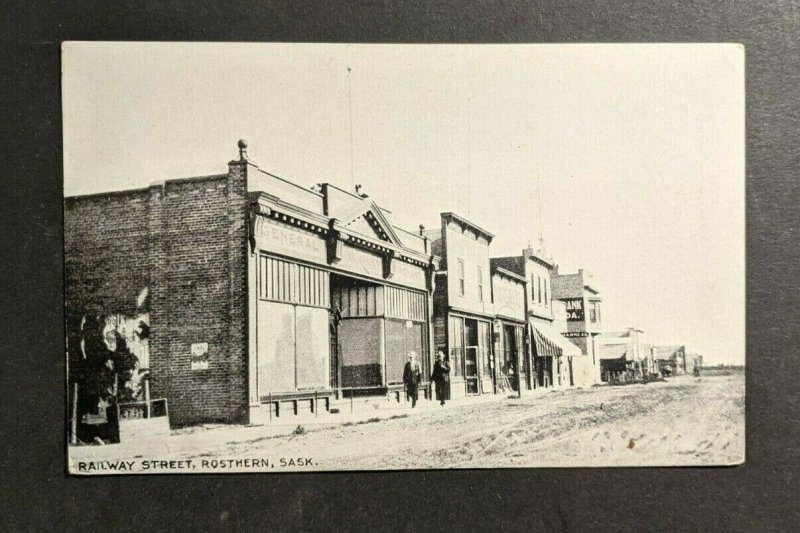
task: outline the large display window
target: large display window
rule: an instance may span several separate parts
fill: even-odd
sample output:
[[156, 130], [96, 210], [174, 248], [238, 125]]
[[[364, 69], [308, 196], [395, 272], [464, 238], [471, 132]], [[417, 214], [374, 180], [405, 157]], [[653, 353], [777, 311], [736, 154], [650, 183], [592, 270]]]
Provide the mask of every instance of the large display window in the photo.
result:
[[377, 387], [383, 384], [381, 364], [381, 345], [382, 341], [381, 330], [382, 318], [355, 318], [342, 320], [338, 330], [342, 379], [342, 386], [347, 388], [352, 387]]
[[449, 336], [449, 344], [451, 371], [451, 377], [457, 377], [462, 378], [464, 374], [464, 320], [459, 317], [449, 317], [449, 326], [448, 330]]
[[429, 371], [424, 348], [424, 323], [392, 319], [386, 319], [385, 325], [386, 331], [386, 363], [387, 381], [389, 385], [402, 383], [403, 373], [408, 353], [413, 350], [417, 355], [417, 361], [420, 362], [425, 381], [429, 375]]
[[259, 394], [270, 393], [276, 394], [308, 389], [329, 389], [330, 355], [330, 348], [328, 332], [328, 310], [262, 300], [259, 304], [258, 345], [258, 386]]

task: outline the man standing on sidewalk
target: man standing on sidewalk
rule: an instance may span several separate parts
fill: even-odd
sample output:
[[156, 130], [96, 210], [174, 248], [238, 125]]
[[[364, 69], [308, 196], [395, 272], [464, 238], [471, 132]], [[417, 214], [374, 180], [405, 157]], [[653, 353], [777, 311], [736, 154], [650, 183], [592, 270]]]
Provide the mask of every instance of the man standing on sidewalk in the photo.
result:
[[436, 398], [440, 401], [440, 405], [444, 406], [449, 393], [449, 379], [450, 367], [447, 359], [443, 357], [443, 352], [439, 350], [436, 356], [436, 360], [434, 364], [431, 379], [435, 383], [436, 389]]
[[421, 380], [421, 368], [420, 364], [416, 359], [416, 353], [412, 351], [408, 355], [408, 361], [405, 366], [403, 376], [403, 380], [406, 390], [407, 397], [411, 399], [413, 409], [415, 407], [418, 397], [418, 387]]

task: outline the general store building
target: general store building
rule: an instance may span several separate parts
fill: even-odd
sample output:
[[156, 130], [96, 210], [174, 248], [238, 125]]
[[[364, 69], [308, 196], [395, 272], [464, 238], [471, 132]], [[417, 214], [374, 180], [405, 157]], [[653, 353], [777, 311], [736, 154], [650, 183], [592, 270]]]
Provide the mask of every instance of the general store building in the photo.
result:
[[[87, 313], [108, 316], [147, 316], [150, 395], [167, 399], [172, 425], [205, 422], [252, 422], [329, 408], [346, 390], [383, 397], [399, 394], [407, 352], [416, 351], [426, 376], [430, 375], [432, 299], [434, 260], [426, 237], [393, 226], [390, 213], [366, 196], [324, 183], [308, 188], [265, 172], [247, 158], [247, 144], [240, 141], [239, 159], [229, 162], [228, 173], [162, 182], [145, 189], [69, 198], [65, 202], [66, 301], [68, 334], [76, 335]], [[135, 303], [144, 290], [147, 303]]]

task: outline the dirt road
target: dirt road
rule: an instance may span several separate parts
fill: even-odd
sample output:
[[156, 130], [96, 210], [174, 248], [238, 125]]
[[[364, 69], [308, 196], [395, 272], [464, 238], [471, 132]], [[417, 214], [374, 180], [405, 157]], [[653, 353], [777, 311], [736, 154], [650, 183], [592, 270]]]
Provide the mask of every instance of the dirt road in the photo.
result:
[[[274, 468], [294, 470], [339, 470], [583, 466], [633, 466], [737, 464], [744, 459], [744, 373], [727, 376], [705, 377], [699, 380], [686, 376], [658, 383], [549, 392], [521, 398], [469, 405], [453, 405], [411, 414], [399, 414], [393, 418], [320, 428], [289, 436], [260, 436], [251, 432], [248, 438], [232, 438], [225, 430], [209, 431], [202, 450], [177, 450], [173, 453], [159, 454], [159, 458], [192, 459], [193, 468], [217, 459], [269, 458]], [[140, 460], [146, 457], [140, 454], [128, 456]]]

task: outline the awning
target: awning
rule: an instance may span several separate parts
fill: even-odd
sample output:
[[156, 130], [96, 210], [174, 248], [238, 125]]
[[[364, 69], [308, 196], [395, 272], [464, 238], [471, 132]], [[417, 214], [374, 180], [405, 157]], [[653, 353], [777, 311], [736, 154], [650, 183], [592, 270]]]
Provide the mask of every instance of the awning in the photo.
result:
[[601, 344], [599, 350], [599, 358], [602, 360], [606, 360], [627, 359], [628, 346], [625, 344]]
[[563, 355], [570, 356], [581, 356], [583, 355], [579, 347], [572, 343], [556, 330], [552, 326], [534, 322], [530, 320], [530, 324], [532, 335], [536, 348], [536, 355], [540, 357], [558, 357]]

